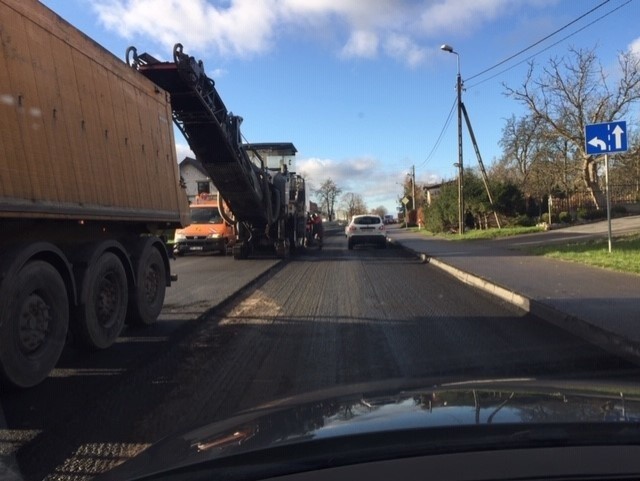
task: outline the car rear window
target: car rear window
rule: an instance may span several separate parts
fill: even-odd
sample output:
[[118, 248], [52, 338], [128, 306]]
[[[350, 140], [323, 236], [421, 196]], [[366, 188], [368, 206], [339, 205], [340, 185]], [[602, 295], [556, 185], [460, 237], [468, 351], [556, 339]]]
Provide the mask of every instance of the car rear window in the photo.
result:
[[363, 217], [355, 218], [353, 221], [354, 224], [361, 225], [365, 225], [380, 224], [382, 220], [378, 217], [374, 216], [365, 216]]

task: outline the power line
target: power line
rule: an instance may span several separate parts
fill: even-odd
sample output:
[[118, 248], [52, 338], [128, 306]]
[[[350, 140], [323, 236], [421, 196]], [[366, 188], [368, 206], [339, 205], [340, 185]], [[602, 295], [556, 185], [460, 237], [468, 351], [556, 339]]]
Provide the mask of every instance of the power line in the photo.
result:
[[610, 0], [605, 0], [599, 4], [560, 28], [549, 34], [525, 48], [519, 51], [505, 59], [484, 70], [465, 79], [466, 81], [474, 79], [498, 67], [547, 40], [592, 13], [606, 4], [610, 2]]
[[438, 137], [431, 150], [423, 162], [418, 166], [420, 167], [426, 164], [431, 158], [435, 153], [451, 121], [453, 114], [455, 108], [457, 104], [457, 97], [455, 97], [452, 106]]
[[[557, 45], [605, 18], [633, 1], [634, 0], [627, 0], [627, 1], [592, 21], [575, 31], [569, 34], [539, 51], [512, 65], [489, 77], [467, 87], [465, 88], [469, 89], [473, 88], [483, 83], [501, 75], [514, 68], [526, 62]], [[477, 78], [477, 75], [473, 76]]]
[[[501, 75], [557, 45], [605, 18], [633, 1], [627, 0], [626, 2], [618, 6], [575, 31], [535, 53], [527, 57], [523, 60], [485, 79], [466, 87], [466, 89], [470, 89], [496, 77]], [[464, 80], [466, 81], [471, 80], [480, 76], [502, 65], [545, 41], [579, 21], [610, 2], [610, 0], [604, 0], [604, 1], [560, 28], [505, 59], [484, 70]], [[439, 146], [446, 131], [451, 121], [456, 104], [457, 99], [455, 99], [445, 122], [435, 143], [423, 162], [419, 166], [423, 166], [430, 161]]]

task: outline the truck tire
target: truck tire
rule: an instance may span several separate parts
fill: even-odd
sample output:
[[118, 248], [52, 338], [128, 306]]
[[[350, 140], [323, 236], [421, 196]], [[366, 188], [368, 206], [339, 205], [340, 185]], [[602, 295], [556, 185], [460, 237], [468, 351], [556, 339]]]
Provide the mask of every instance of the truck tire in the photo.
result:
[[0, 293], [0, 373], [4, 381], [10, 385], [21, 388], [31, 387], [43, 381], [55, 366], [63, 350], [69, 325], [69, 307], [66, 286], [59, 272], [49, 263], [39, 260], [26, 262], [10, 283], [6, 283]]
[[82, 289], [84, 293], [83, 301], [79, 306], [72, 327], [82, 346], [91, 350], [97, 350], [109, 348], [121, 333], [126, 319], [128, 300], [128, 287], [126, 274], [123, 266], [118, 256], [110, 252], [103, 252], [88, 269], [83, 279]]
[[163, 307], [166, 290], [166, 269], [163, 257], [156, 247], [150, 244], [147, 244], [140, 256], [135, 267], [136, 277], [136, 284], [133, 289], [133, 295], [129, 297], [129, 302], [127, 320], [132, 324], [145, 326], [153, 324], [157, 319]]

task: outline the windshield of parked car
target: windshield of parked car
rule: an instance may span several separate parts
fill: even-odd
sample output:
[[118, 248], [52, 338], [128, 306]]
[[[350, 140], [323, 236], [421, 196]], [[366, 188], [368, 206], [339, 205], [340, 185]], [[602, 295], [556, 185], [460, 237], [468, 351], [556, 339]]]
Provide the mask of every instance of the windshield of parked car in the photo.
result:
[[[277, 468], [306, 469], [321, 459], [362, 459], [349, 440], [381, 459], [391, 453], [406, 462], [424, 452], [401, 452], [406, 444], [439, 455], [478, 447], [481, 457], [510, 448], [640, 445], [640, 137], [640, 0], [0, 0], [0, 479], [86, 481], [138, 458], [153, 474], [183, 463], [269, 464], [262, 475], [278, 478]], [[588, 456], [607, 469], [621, 459], [640, 460], [635, 450], [616, 456]], [[307, 455], [315, 443], [323, 456]], [[544, 479], [521, 474], [514, 479]]]

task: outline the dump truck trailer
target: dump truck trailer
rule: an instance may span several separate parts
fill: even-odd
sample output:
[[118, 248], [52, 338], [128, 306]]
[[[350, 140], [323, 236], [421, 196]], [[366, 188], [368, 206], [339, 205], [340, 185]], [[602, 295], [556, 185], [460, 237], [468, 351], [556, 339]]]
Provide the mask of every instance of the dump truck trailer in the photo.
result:
[[155, 321], [162, 307], [166, 287], [172, 283], [166, 239], [173, 237], [173, 230], [189, 223], [189, 207], [179, 174], [172, 123], [173, 113], [169, 94], [158, 85], [144, 77], [41, 4], [31, 0], [0, 0], [0, 232], [0, 380], [18, 387], [30, 387], [42, 381], [53, 369], [69, 336], [86, 349], [106, 349], [116, 340], [126, 321], [146, 325]]

